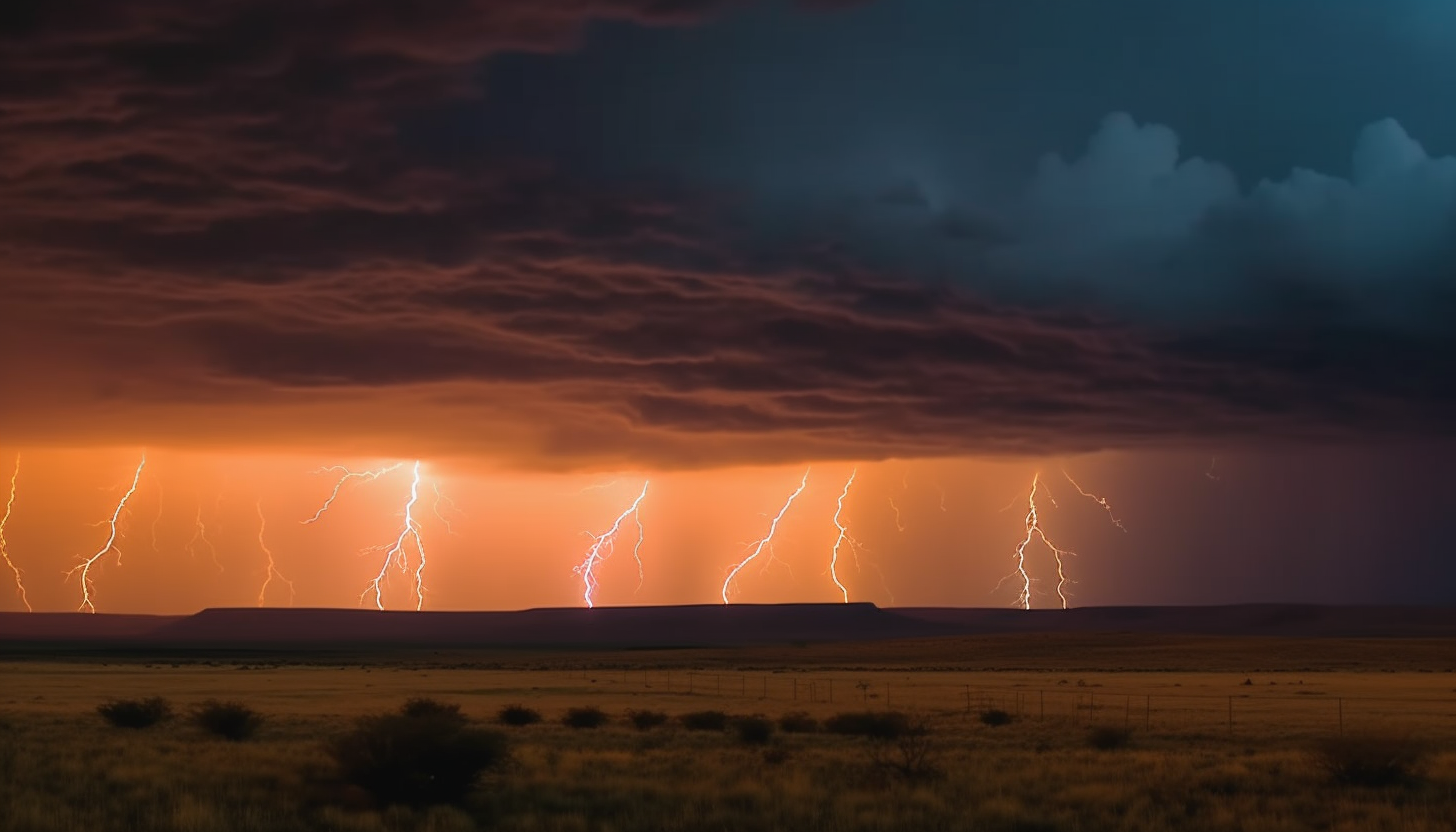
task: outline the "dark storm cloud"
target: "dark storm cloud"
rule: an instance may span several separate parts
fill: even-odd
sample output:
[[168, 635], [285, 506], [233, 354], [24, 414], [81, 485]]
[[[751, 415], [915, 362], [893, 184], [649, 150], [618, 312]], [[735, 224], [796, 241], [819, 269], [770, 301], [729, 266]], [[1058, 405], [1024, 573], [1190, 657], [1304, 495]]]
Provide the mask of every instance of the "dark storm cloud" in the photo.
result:
[[[792, 202], [809, 210], [777, 229], [776, 201], [750, 185], [732, 194], [690, 170], [649, 178], [604, 175], [548, 143], [494, 141], [489, 150], [456, 147], [458, 107], [526, 137], [535, 110], [570, 105], [569, 123], [590, 109], [550, 84], [492, 58], [508, 51], [555, 53], [579, 48], [593, 19], [689, 25], [738, 3], [631, 0], [396, 3], [156, 2], [10, 5], [0, 21], [0, 233], [6, 301], [0, 308], [0, 384], [27, 392], [0, 409], [0, 430], [34, 441], [249, 437], [310, 443], [353, 441], [490, 453], [537, 466], [634, 460], [668, 465], [810, 457], [1056, 450], [1248, 436], [1338, 436], [1446, 431], [1456, 407], [1449, 335], [1309, 309], [1349, 309], [1348, 291], [1391, 263], [1433, 276], [1445, 261], [1437, 243], [1450, 203], [1451, 160], [1431, 158], [1393, 124], [1378, 124], [1361, 138], [1351, 181], [1302, 174], [1246, 190], [1219, 164], [1182, 160], [1172, 131], [1112, 117], [1084, 155], [1044, 162], [1018, 200], [982, 206], [922, 177], [865, 178], [862, 191]], [[1256, 314], [1168, 322], [1104, 302], [1173, 275], [1190, 258], [1217, 275], [1270, 273], [1256, 296], [1271, 310], [1296, 306], [1303, 316]], [[648, 147], [663, 123], [621, 110], [619, 129], [639, 131]], [[551, 135], [597, 136], [582, 122]], [[865, 10], [802, 19], [812, 26]], [[1026, 285], [1059, 289], [1055, 304]], [[489, 108], [514, 100], [520, 118]]]

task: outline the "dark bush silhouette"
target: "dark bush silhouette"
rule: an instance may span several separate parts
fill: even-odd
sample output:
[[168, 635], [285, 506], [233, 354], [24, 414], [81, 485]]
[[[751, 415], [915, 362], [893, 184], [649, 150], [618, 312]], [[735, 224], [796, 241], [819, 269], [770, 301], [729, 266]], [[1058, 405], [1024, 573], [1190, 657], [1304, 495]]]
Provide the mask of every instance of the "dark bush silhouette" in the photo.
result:
[[778, 726], [784, 733], [813, 733], [819, 730], [819, 722], [806, 712], [790, 712], [781, 716], [778, 722]]
[[780, 765], [790, 759], [791, 754], [788, 749], [781, 746], [774, 746], [764, 749], [762, 757], [765, 764], [772, 766]]
[[727, 727], [730, 718], [724, 711], [701, 711], [683, 714], [678, 718], [687, 730], [702, 731], [724, 731]]
[[608, 722], [609, 718], [607, 714], [599, 708], [594, 706], [570, 708], [563, 718], [562, 723], [569, 727], [580, 729], [591, 729], [596, 728]]
[[262, 715], [243, 704], [235, 702], [221, 702], [214, 700], [208, 700], [200, 705], [194, 715], [194, 720], [199, 727], [211, 734], [232, 741], [241, 741], [252, 737], [263, 723]]
[[416, 807], [462, 801], [483, 773], [506, 762], [509, 751], [503, 734], [470, 727], [465, 719], [449, 709], [413, 708], [406, 706], [401, 712], [361, 718], [351, 732], [335, 739], [329, 749], [345, 781], [363, 789], [381, 806], [400, 804]]
[[462, 713], [458, 704], [441, 702], [430, 698], [411, 698], [405, 702], [399, 711], [403, 716], [422, 718], [438, 718], [463, 724], [468, 721], [467, 717]]
[[638, 731], [647, 731], [664, 724], [668, 719], [668, 715], [662, 711], [639, 710], [628, 710], [627, 715], [629, 720]]
[[874, 739], [895, 739], [907, 733], [910, 729], [910, 721], [904, 713], [893, 711], [870, 711], [868, 712], [849, 712], [838, 714], [825, 721], [824, 726], [827, 731], [838, 734], [868, 737]]
[[993, 708], [982, 711], [979, 716], [981, 722], [985, 725], [993, 727], [1002, 726], [1009, 724], [1013, 721], [1013, 716], [1008, 712], [1001, 709]]
[[520, 727], [535, 724], [542, 721], [542, 717], [539, 712], [531, 708], [517, 704], [512, 704], [504, 707], [497, 713], [497, 721], [504, 725]]
[[1335, 782], [1346, 785], [1370, 787], [1382, 787], [1409, 784], [1417, 779], [1419, 769], [1429, 750], [1420, 742], [1408, 738], [1357, 734], [1327, 739], [1317, 744], [1314, 750], [1314, 758], [1317, 765], [1325, 770]]
[[136, 729], [146, 728], [168, 719], [172, 716], [171, 704], [165, 698], [153, 697], [142, 700], [116, 700], [98, 706], [97, 712], [113, 726]]
[[732, 721], [732, 727], [739, 741], [744, 744], [751, 745], [762, 745], [767, 743], [773, 734], [774, 724], [767, 718], [760, 716], [738, 717]]
[[1098, 750], [1113, 750], [1126, 747], [1131, 743], [1132, 733], [1127, 727], [1104, 725], [1102, 726], [1095, 726], [1088, 731], [1087, 741], [1089, 746]]
[[873, 737], [867, 749], [871, 762], [880, 772], [908, 782], [926, 782], [943, 778], [945, 773], [940, 763], [940, 749], [927, 722], [919, 720], [912, 723], [907, 719], [903, 730], [894, 737]]

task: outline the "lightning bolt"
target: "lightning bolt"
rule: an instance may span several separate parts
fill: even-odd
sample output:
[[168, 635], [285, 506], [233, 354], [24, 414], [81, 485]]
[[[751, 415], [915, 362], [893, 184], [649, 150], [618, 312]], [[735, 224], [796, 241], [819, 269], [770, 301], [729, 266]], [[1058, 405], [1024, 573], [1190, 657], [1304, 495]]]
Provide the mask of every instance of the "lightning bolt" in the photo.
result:
[[289, 587], [290, 597], [289, 605], [292, 606], [295, 595], [295, 585], [278, 571], [273, 554], [265, 541], [266, 525], [266, 519], [262, 509], [261, 500], [256, 502], [256, 511], [259, 522], [257, 541], [266, 558], [266, 564], [265, 579], [260, 589], [258, 597], [258, 607], [264, 606], [268, 588], [275, 577]]
[[[1036, 498], [1039, 489], [1043, 487], [1039, 471], [1034, 477], [1031, 489], [1028, 496], [1028, 510], [1025, 520], [1025, 537], [1015, 548], [1016, 570], [1010, 577], [1019, 577], [1022, 586], [1016, 602], [1024, 609], [1031, 609], [1031, 580], [1025, 566], [1026, 557], [1025, 550], [1031, 544], [1033, 537], [1039, 538], [1042, 543], [1053, 555], [1057, 566], [1058, 582], [1056, 590], [1063, 609], [1068, 608], [1068, 599], [1063, 588], [1068, 580], [1065, 571], [1064, 556], [1075, 556], [1075, 553], [1058, 547], [1047, 537], [1040, 526]], [[1055, 501], [1048, 492], [1048, 497], [1055, 506]]]
[[944, 486], [938, 486], [939, 492], [939, 507], [942, 512], [947, 512], [946, 499], [946, 492]]
[[850, 534], [847, 528], [841, 520], [841, 516], [846, 498], [857, 474], [857, 469], [853, 469], [838, 499], [833, 521], [838, 531], [838, 535], [833, 546], [830, 567], [830, 575], [833, 582], [841, 593], [844, 603], [848, 603], [848, 595], [847, 590], [839, 579], [837, 572], [839, 553], [842, 546], [847, 544], [852, 552], [856, 552], [856, 562], [858, 562], [857, 550], [859, 544]]
[[640, 557], [640, 550], [645, 532], [640, 515], [640, 505], [647, 493], [649, 482], [645, 480], [641, 492], [625, 511], [620, 514], [608, 530], [600, 535], [586, 533], [593, 538], [593, 543], [580, 564], [573, 568], [574, 572], [582, 577], [583, 585], [583, 598], [588, 608], [594, 607], [594, 595], [599, 583], [594, 569], [613, 553], [621, 527], [628, 517], [634, 517], [637, 527], [637, 536], [633, 551], [633, 555], [639, 571], [639, 590], [645, 578], [643, 563]]
[[1127, 531], [1125, 527], [1122, 523], [1115, 515], [1112, 508], [1106, 499], [1100, 496], [1087, 492], [1073, 479], [1069, 473], [1063, 470], [1064, 477], [1072, 484], [1081, 495], [1092, 500], [1102, 507], [1106, 512], [1113, 525], [1125, 532]]
[[206, 545], [210, 552], [213, 562], [221, 573], [224, 569], [217, 556], [216, 548], [207, 537], [207, 532], [202, 513], [202, 504], [199, 497], [196, 511], [194, 533], [187, 545], [187, 549], [195, 560], [200, 545]]
[[374, 480], [401, 467], [404, 463], [396, 463], [393, 465], [374, 470], [355, 472], [343, 466], [330, 466], [316, 470], [315, 474], [335, 472], [342, 472], [342, 476], [337, 481], [330, 495], [313, 516], [300, 522], [305, 525], [317, 522], [330, 508], [339, 495], [341, 490], [350, 480], [359, 479], [366, 481]]
[[435, 497], [432, 510], [437, 519], [442, 523], [449, 534], [455, 537], [456, 533], [450, 521], [440, 510], [442, 503], [446, 505], [447, 509], [452, 512], [458, 513], [459, 509], [452, 499], [443, 494], [437, 482], [431, 482]]
[[774, 534], [779, 523], [795, 500], [806, 489], [809, 470], [807, 468], [798, 487], [790, 496], [778, 513], [773, 519], [766, 535], [754, 543], [749, 545], [754, 546], [753, 551], [733, 567], [723, 583], [721, 595], [724, 604], [730, 603], [729, 596], [729, 589], [736, 575], [746, 566], [760, 555], [764, 548], [770, 546]]
[[69, 577], [79, 572], [82, 595], [82, 600], [77, 610], [85, 610], [95, 614], [96, 610], [91, 597], [92, 585], [90, 577], [90, 570], [99, 560], [109, 553], [116, 551], [118, 566], [121, 560], [121, 553], [115, 544], [118, 534], [118, 523], [121, 515], [130, 499], [136, 491], [146, 460], [143, 454], [130, 485], [119, 501], [109, 520], [102, 523], [109, 525], [109, 535], [105, 544], [100, 550], [65, 573]]
[[29, 602], [22, 578], [22, 572], [15, 564], [10, 557], [4, 532], [13, 510], [13, 505], [16, 498], [17, 486], [20, 469], [20, 458], [17, 453], [10, 483], [9, 494], [4, 513], [0, 518], [0, 556], [4, 561], [7, 567], [12, 571], [17, 592], [28, 612], [33, 612], [33, 608]]
[[[419, 498], [420, 472], [420, 461], [416, 460], [413, 465], [413, 474], [408, 498], [404, 506], [402, 527], [394, 543], [386, 547], [375, 547], [374, 551], [384, 550], [385, 556], [379, 571], [360, 595], [360, 602], [373, 590], [377, 609], [383, 610], [382, 595], [384, 582], [391, 564], [397, 564], [403, 574], [409, 575], [409, 559], [408, 546], [412, 543], [418, 556], [418, 563], [414, 573], [415, 590], [417, 598], [417, 611], [423, 608], [424, 594], [423, 575], [427, 559], [418, 521], [414, 517], [413, 512]], [[400, 467], [398, 463], [384, 471]]]
[[1216, 473], [1217, 456], [1211, 458], [1208, 468], [1205, 473], [1205, 477], [1212, 481], [1217, 482], [1222, 478]]
[[904, 532], [906, 528], [903, 522], [901, 511], [891, 495], [888, 499], [889, 504], [894, 513], [895, 519], [895, 524], [898, 532]]

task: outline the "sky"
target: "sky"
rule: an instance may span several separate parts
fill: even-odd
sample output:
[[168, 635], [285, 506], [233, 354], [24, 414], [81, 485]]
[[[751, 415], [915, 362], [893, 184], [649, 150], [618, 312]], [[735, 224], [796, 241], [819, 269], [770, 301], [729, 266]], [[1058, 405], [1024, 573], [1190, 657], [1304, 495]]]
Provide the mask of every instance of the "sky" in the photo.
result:
[[[1439, 0], [1106, 0], [878, 0], [452, 0], [420, 6], [335, 0], [21, 0], [0, 13], [0, 470], [20, 461], [3, 548], [28, 594], [0, 592], [0, 610], [85, 607], [78, 564], [98, 553], [92, 585], [102, 612], [173, 612], [258, 602], [269, 551], [294, 595], [270, 582], [262, 603], [487, 609], [584, 603], [580, 560], [647, 482], [639, 576], [628, 533], [600, 574], [600, 603], [710, 603], [808, 470], [807, 486], [729, 594], [733, 600], [1004, 606], [1245, 602], [1456, 603], [1456, 569], [1442, 520], [1452, 514], [1456, 354], [1456, 120], [1444, 81], [1456, 74], [1456, 7]], [[418, 529], [432, 582], [409, 566], [360, 599], [401, 530]], [[1036, 477], [1041, 528], [1069, 555], [1060, 589], [1052, 553], [1032, 541], [1022, 596], [1016, 558]], [[828, 570], [839, 495], [863, 553], [839, 589]], [[333, 515], [304, 525], [337, 481], [319, 469], [377, 470], [400, 463], [378, 479], [346, 481]], [[110, 518], [144, 455], [147, 461], [109, 547]], [[404, 515], [417, 459], [420, 497]]]

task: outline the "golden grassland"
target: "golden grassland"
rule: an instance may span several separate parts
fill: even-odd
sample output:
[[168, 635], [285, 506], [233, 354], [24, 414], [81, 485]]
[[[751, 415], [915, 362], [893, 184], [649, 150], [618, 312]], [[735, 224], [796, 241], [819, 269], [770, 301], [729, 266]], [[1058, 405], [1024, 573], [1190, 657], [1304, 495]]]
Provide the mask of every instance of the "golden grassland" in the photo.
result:
[[[151, 656], [11, 654], [0, 667], [0, 827], [9, 830], [527, 830], [1249, 830], [1454, 830], [1456, 819], [1456, 642], [1435, 640], [1198, 639], [1108, 635], [1008, 637], [702, 651], [546, 652], [412, 652], [347, 655]], [[466, 806], [418, 810], [376, 807], [338, 784], [324, 743], [365, 714], [389, 711], [415, 695], [456, 702], [473, 718], [487, 723], [504, 704], [522, 703], [543, 712], [543, 724], [509, 729], [513, 762], [487, 778]], [[890, 707], [927, 719], [938, 778], [905, 781], [873, 765], [871, 741], [829, 734], [777, 734], [768, 746], [741, 745], [731, 734], [690, 732], [675, 723], [638, 733], [622, 717], [629, 708], [678, 713], [707, 709], [771, 716], [803, 710], [822, 718], [844, 711]], [[1316, 762], [1313, 744], [1341, 731], [1421, 738], [1430, 751], [1413, 783], [1379, 788], [1337, 785]], [[140, 732], [110, 727], [93, 710], [103, 700], [160, 695], [182, 710], [207, 699], [241, 700], [268, 718], [256, 739], [236, 744], [216, 740], [182, 718]], [[601, 706], [614, 720], [595, 730], [571, 730], [557, 721], [568, 707]], [[1092, 725], [1128, 726], [1133, 732], [1129, 747], [1099, 752], [1086, 742]], [[977, 716], [992, 705], [1020, 714], [1010, 725], [989, 728]]]

